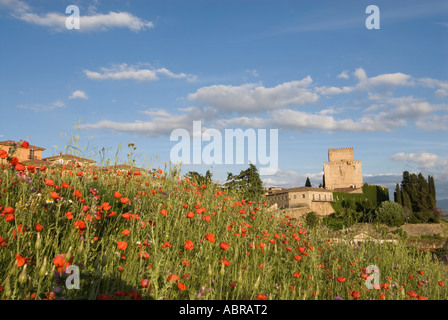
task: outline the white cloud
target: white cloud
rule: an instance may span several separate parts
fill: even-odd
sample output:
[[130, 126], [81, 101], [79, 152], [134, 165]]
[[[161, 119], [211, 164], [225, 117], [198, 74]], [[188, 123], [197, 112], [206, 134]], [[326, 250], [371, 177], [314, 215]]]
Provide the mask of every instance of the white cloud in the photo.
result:
[[0, 0], [0, 7], [5, 7], [10, 9], [16, 12], [25, 12], [29, 10], [29, 7], [25, 2], [17, 0]]
[[336, 77], [344, 79], [349, 79], [349, 76], [347, 71], [344, 71], [342, 72]]
[[229, 119], [220, 119], [216, 120], [213, 124], [213, 127], [218, 129], [223, 128], [225, 128], [231, 126], [248, 127], [263, 128], [267, 126], [268, 124], [266, 120], [261, 118], [255, 117], [248, 117], [242, 116], [244, 117], [237, 117]]
[[36, 111], [34, 112], [49, 111], [56, 109], [65, 107], [65, 103], [59, 100], [47, 105], [38, 104], [30, 105], [18, 105], [17, 107], [22, 109]]
[[190, 107], [182, 110], [187, 112], [183, 114], [171, 114], [162, 109], [148, 110], [143, 112], [143, 113], [152, 117], [150, 120], [146, 121], [137, 120], [133, 122], [120, 122], [107, 120], [103, 120], [93, 124], [81, 124], [79, 129], [90, 130], [108, 130], [116, 132], [122, 132], [144, 136], [152, 137], [169, 136], [174, 129], [181, 128], [191, 132], [192, 130], [193, 121], [197, 121], [215, 117], [216, 115], [216, 110], [211, 109], [201, 109], [194, 107]]
[[313, 187], [318, 187], [323, 181], [323, 172], [302, 174], [292, 170], [286, 170], [278, 169], [276, 173], [268, 177], [270, 178], [262, 178], [264, 187], [279, 187], [286, 188], [301, 187], [305, 186], [306, 179], [309, 177]]
[[155, 81], [159, 79], [158, 75], [161, 74], [169, 78], [180, 79], [185, 79], [188, 81], [192, 81], [196, 80], [197, 76], [183, 73], [176, 74], [165, 68], [152, 69], [144, 68], [141, 66], [129, 66], [125, 63], [117, 65], [110, 68], [100, 68], [101, 72], [96, 72], [88, 70], [84, 70], [84, 72], [89, 79], [96, 80], [133, 80], [145, 82], [146, 81]]
[[[127, 12], [110, 12], [106, 14], [97, 13], [93, 14], [92, 7], [89, 11], [90, 15], [80, 14], [80, 28], [78, 31], [84, 32], [95, 31], [106, 31], [113, 28], [127, 28], [135, 32], [141, 31], [149, 28], [153, 28], [154, 26], [153, 22], [139, 18]], [[6, 7], [13, 11], [12, 16], [18, 19], [31, 24], [47, 27], [56, 32], [67, 30], [66, 21], [69, 16], [59, 12], [51, 12], [40, 14], [33, 12], [29, 5], [23, 1], [15, 0], [0, 0], [0, 6]]]
[[357, 120], [349, 119], [350, 118], [338, 120], [332, 116], [324, 114], [312, 114], [295, 110], [285, 109], [273, 113], [272, 120], [273, 124], [278, 127], [297, 131], [320, 130], [333, 132], [334, 131], [372, 132], [379, 131], [389, 132], [399, 126], [405, 125], [405, 122], [401, 121], [391, 121], [387, 120], [387, 115], [380, 114], [370, 117], [364, 116]]
[[416, 153], [405, 153], [401, 152], [396, 154], [391, 157], [392, 160], [397, 161], [401, 161], [414, 163], [418, 164], [419, 168], [426, 169], [430, 168], [441, 167], [448, 168], [448, 159], [444, 159], [435, 154], [422, 151]]
[[188, 95], [189, 100], [205, 105], [216, 107], [222, 112], [234, 112], [243, 113], [247, 112], [254, 113], [260, 113], [269, 110], [279, 109], [289, 106], [297, 106], [318, 101], [318, 95], [310, 91], [307, 87], [313, 82], [309, 76], [299, 81], [286, 82], [270, 88], [265, 87], [259, 84], [244, 84], [239, 86], [225, 85], [215, 85], [198, 89], [196, 92]]
[[[415, 84], [410, 75], [399, 73], [381, 74], [377, 76], [371, 77], [369, 78], [363, 68], [357, 68], [353, 73], [354, 77], [357, 79], [357, 83], [353, 86], [345, 86], [341, 88], [337, 87], [330, 87], [324, 86], [316, 88], [316, 92], [320, 93], [324, 95], [328, 95], [348, 93], [359, 90], [363, 91], [367, 91], [377, 87], [382, 87], [390, 89], [399, 86], [414, 86]], [[348, 79], [348, 74], [343, 72], [337, 77]]]
[[69, 97], [69, 99], [82, 99], [87, 100], [88, 98], [85, 92], [80, 90], [77, 90], [73, 92]]

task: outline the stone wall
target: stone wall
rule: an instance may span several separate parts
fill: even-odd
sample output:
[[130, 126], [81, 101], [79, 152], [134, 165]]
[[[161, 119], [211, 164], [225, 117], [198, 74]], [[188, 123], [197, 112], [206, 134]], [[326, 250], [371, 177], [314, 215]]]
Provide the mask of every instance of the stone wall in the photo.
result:
[[330, 213], [334, 213], [334, 210], [329, 202], [312, 202], [310, 206], [310, 210], [315, 212], [317, 215], [322, 216], [326, 216], [332, 214]]
[[345, 188], [354, 186], [356, 188], [362, 187], [363, 183], [362, 176], [362, 166], [360, 160], [354, 160], [353, 148], [345, 148], [341, 149], [329, 149], [328, 154], [329, 158], [329, 162], [324, 162], [324, 168], [325, 188], [331, 190], [337, 188]]

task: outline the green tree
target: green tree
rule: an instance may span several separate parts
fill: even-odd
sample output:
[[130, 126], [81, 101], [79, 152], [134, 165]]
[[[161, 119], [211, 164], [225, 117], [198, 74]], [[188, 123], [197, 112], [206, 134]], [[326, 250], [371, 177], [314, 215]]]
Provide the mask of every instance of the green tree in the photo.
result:
[[212, 175], [210, 171], [208, 169], [205, 175], [205, 176], [195, 171], [189, 171], [185, 176], [198, 185], [207, 185], [211, 183], [212, 181]]
[[259, 176], [257, 168], [252, 164], [250, 164], [248, 169], [241, 171], [239, 175], [233, 175], [232, 173], [228, 173], [227, 180], [224, 186], [231, 190], [236, 190], [241, 192], [241, 197], [246, 200], [254, 200], [260, 198], [264, 194], [264, 190], [262, 181]]
[[403, 205], [403, 203], [401, 195], [401, 190], [399, 185], [397, 182], [396, 187], [396, 189], [394, 193], [394, 201], [399, 204], [402, 205]]
[[379, 223], [384, 223], [391, 227], [398, 227], [404, 224], [403, 214], [403, 210], [402, 206], [397, 203], [393, 201], [383, 201], [380, 205], [376, 210], [376, 218]]
[[312, 187], [309, 177], [307, 177], [305, 185], [305, 187]]
[[403, 207], [405, 207], [409, 209], [412, 213], [412, 204], [409, 196], [407, 192], [402, 188], [401, 190]]
[[436, 191], [435, 184], [433, 176], [428, 176], [428, 182], [429, 194], [430, 194], [432, 198], [431, 203], [432, 203], [432, 207], [435, 207], [436, 205]]

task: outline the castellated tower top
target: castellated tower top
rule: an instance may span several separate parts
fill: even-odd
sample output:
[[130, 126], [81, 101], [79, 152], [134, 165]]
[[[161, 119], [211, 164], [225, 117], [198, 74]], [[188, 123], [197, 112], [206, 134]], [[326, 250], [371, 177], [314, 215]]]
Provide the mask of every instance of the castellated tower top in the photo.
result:
[[328, 160], [329, 162], [350, 161], [354, 161], [354, 152], [353, 148], [332, 148], [328, 149]]
[[353, 188], [360, 188], [363, 184], [361, 162], [360, 160], [354, 161], [354, 148], [332, 148], [328, 150], [328, 162], [324, 162], [324, 181], [326, 189]]

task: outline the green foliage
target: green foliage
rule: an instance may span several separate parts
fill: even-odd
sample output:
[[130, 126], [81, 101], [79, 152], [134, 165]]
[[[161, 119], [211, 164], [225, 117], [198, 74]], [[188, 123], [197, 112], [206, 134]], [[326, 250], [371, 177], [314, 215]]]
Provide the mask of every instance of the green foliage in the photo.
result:
[[311, 182], [308, 176], [305, 183], [305, 187], [312, 187]]
[[381, 203], [381, 205], [375, 210], [376, 216], [376, 220], [380, 223], [386, 224], [390, 227], [396, 227], [400, 226], [404, 224], [403, 214], [403, 210], [402, 206], [395, 202], [391, 201], [386, 201]]
[[436, 206], [436, 197], [435, 199], [436, 192], [433, 176], [429, 176], [427, 181], [422, 174], [410, 173], [404, 170], [401, 185], [401, 198], [403, 207], [409, 209], [411, 213], [406, 219], [409, 223], [437, 223], [440, 219], [440, 213]]
[[394, 201], [399, 204], [402, 205], [403, 205], [402, 196], [402, 192], [398, 183], [397, 182], [396, 187], [394, 194]]
[[319, 218], [317, 216], [315, 212], [308, 212], [305, 216], [305, 220], [307, 224], [310, 228], [315, 228], [317, 225], [319, 221]]
[[354, 210], [359, 211], [370, 210], [377, 207], [381, 202], [389, 200], [388, 189], [380, 186], [374, 185], [370, 185], [366, 183], [362, 188], [363, 193], [356, 193], [334, 192], [333, 196], [336, 201], [331, 204], [336, 213], [344, 208], [349, 207]]
[[212, 183], [212, 175], [209, 169], [206, 173], [205, 175], [201, 175], [200, 173], [193, 171], [188, 172], [185, 176], [198, 185], [210, 185], [208, 184]]
[[393, 231], [390, 232], [397, 235], [398, 235], [400, 240], [407, 240], [409, 236], [408, 236], [407, 232], [400, 228], [398, 229], [397, 229]]
[[241, 171], [239, 175], [233, 175], [232, 173], [228, 173], [227, 181], [224, 186], [230, 190], [236, 191], [240, 193], [243, 199], [250, 200], [258, 200], [264, 193], [263, 185], [262, 181], [259, 176], [257, 168], [252, 164], [250, 164], [248, 169]]

